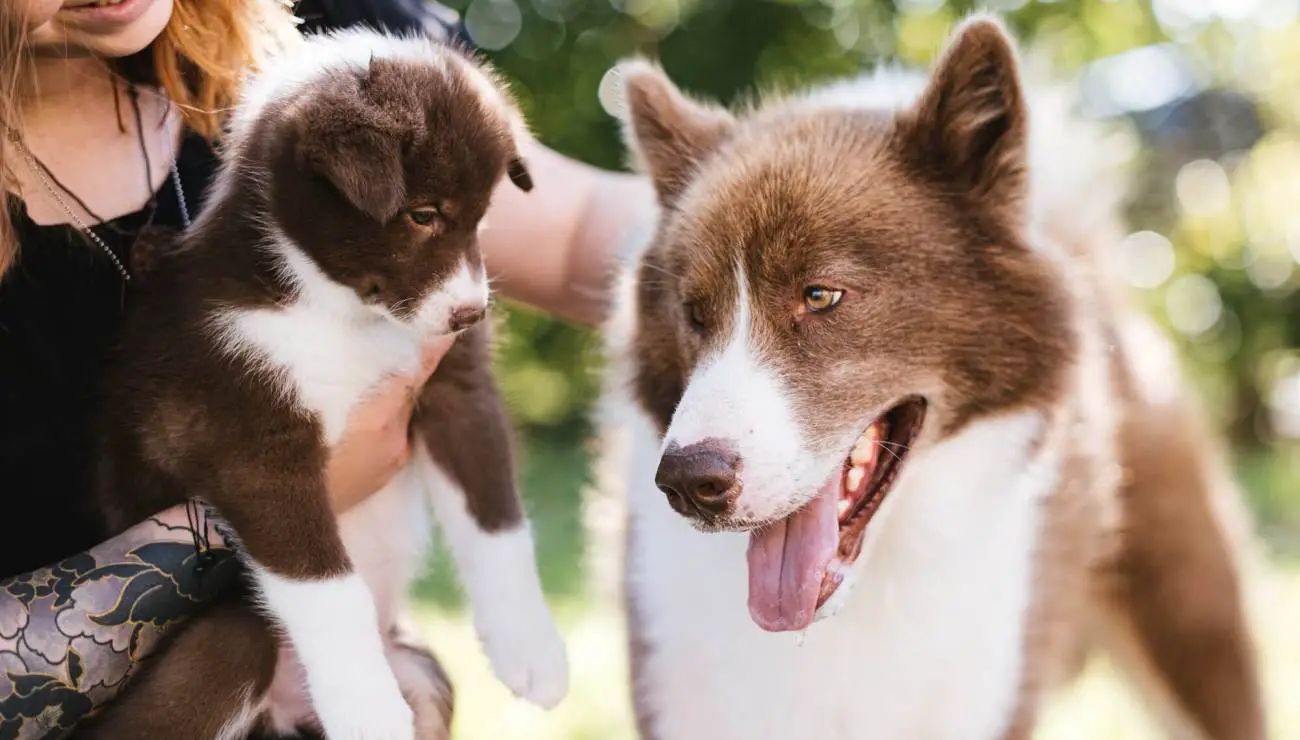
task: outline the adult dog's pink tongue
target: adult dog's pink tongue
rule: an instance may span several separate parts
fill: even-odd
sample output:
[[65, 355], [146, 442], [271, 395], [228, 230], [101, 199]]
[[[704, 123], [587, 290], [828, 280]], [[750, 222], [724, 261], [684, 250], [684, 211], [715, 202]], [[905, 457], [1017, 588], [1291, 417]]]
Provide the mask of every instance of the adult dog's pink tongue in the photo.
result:
[[835, 506], [839, 485], [837, 480], [802, 509], [781, 522], [751, 535], [747, 556], [749, 571], [749, 608], [751, 616], [758, 626], [767, 631], [797, 631], [806, 628], [813, 620], [824, 575], [838, 544], [838, 520]]

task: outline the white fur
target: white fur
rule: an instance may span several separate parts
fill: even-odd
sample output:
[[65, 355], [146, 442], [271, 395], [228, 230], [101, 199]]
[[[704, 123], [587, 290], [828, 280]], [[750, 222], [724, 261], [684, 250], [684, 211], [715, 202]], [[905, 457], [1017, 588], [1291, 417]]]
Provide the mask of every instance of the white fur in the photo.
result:
[[360, 575], [355, 574], [319, 581], [299, 581], [274, 574], [262, 568], [253, 568], [264, 606], [284, 629], [306, 673], [308, 693], [327, 737], [386, 740], [414, 740], [414, 718], [387, 663], [372, 594]]
[[210, 318], [220, 346], [230, 353], [253, 358], [263, 371], [275, 378], [284, 393], [305, 409], [318, 415], [323, 428], [325, 445], [332, 446], [340, 440], [351, 409], [388, 375], [413, 372], [419, 365], [421, 343], [432, 336], [448, 333], [451, 312], [461, 306], [487, 307], [488, 286], [481, 266], [462, 265], [424, 297], [411, 321], [401, 322], [385, 309], [364, 303], [352, 289], [330, 280], [302, 250], [282, 234], [267, 248], [280, 259], [281, 269], [297, 289], [297, 299], [284, 307], [218, 311]]
[[332, 281], [295, 245], [283, 236], [267, 248], [281, 260], [282, 268], [299, 290], [295, 301], [276, 308], [220, 310], [211, 315], [211, 325], [220, 347], [229, 353], [253, 359], [290, 400], [318, 418], [323, 428], [325, 445], [332, 446], [341, 439], [350, 410], [388, 374], [413, 372], [419, 365], [421, 333], [376, 314], [349, 288]]
[[[634, 536], [627, 573], [641, 631], [654, 648], [645, 659], [641, 690], [656, 717], [655, 736], [675, 740], [760, 740], [799, 737], [839, 740], [875, 738], [996, 738], [1018, 694], [1025, 610], [1029, 604], [1039, 501], [1056, 484], [1055, 460], [1027, 461], [1024, 451], [1043, 423], [1040, 417], [1028, 414], [983, 422], [942, 445], [915, 453], [872, 525], [855, 569], [856, 585], [835, 617], [812, 625], [801, 647], [794, 636], [762, 632], [747, 612], [746, 534], [701, 534], [670, 510], [650, 480], [658, 460], [658, 442], [649, 421], [633, 410], [629, 505]], [[1025, 471], [1009, 480], [1007, 470]]]
[[736, 517], [748, 521], [766, 521], [786, 515], [807, 501], [791, 502], [791, 492], [817, 493], [832, 469], [810, 459], [788, 396], [779, 377], [762, 360], [752, 342], [751, 314], [746, 275], [738, 268], [736, 277], [738, 292], [730, 336], [716, 354], [701, 359], [690, 378], [665, 436], [665, 445], [674, 443], [684, 448], [708, 438], [722, 439], [741, 460], [742, 492], [736, 500]]
[[[409, 585], [426, 555], [430, 541], [429, 508], [424, 489], [427, 482], [421, 480], [412, 466], [406, 466], [382, 489], [340, 517], [340, 534], [356, 572], [365, 581], [375, 606], [378, 629], [385, 632], [398, 623]], [[274, 680], [261, 705], [261, 711], [273, 730], [292, 735], [294, 728], [316, 716], [311, 697], [303, 684], [305, 667], [292, 647], [284, 646], [281, 651]]]
[[445, 331], [455, 310], [468, 307], [487, 309], [489, 297], [489, 290], [482, 263], [472, 265], [462, 262], [458, 269], [443, 283], [435, 293], [422, 303], [418, 314], [414, 321], [416, 325], [430, 328], [435, 331]]
[[568, 691], [568, 668], [564, 645], [552, 620], [537, 575], [533, 542], [526, 520], [513, 529], [488, 534], [481, 531], [470, 515], [463, 491], [434, 465], [423, 452], [417, 452], [415, 462], [431, 485], [432, 503], [472, 606], [476, 629], [496, 674], [515, 694], [548, 709], [556, 706]]
[[[939, 444], [927, 428], [867, 532], [862, 552], [845, 584], [823, 611], [839, 613], [810, 627], [803, 637], [762, 632], [747, 613], [746, 533], [701, 533], [671, 510], [653, 483], [662, 445], [651, 421], [630, 397], [633, 368], [628, 342], [637, 311], [629, 270], [606, 336], [613, 369], [602, 403], [607, 437], [619, 443], [611, 452], [622, 466], [630, 544], [623, 572], [636, 624], [645, 643], [637, 692], [651, 715], [653, 736], [666, 740], [891, 739], [994, 740], [1004, 731], [1019, 694], [1027, 611], [1031, 603], [1041, 502], [1057, 487], [1060, 461], [1054, 444], [1032, 445], [1046, 429], [1047, 419], [1034, 411], [982, 419]], [[707, 359], [693, 375], [666, 436], [681, 444], [710, 435], [748, 440], [745, 455], [768, 455], [763, 486], [783, 481], [800, 484], [750, 500], [775, 506], [775, 497], [806, 489], [821, 464], [798, 458], [800, 431], [792, 427], [782, 382], [757, 360], [747, 334], [736, 334], [719, 355]], [[1029, 229], [1038, 230], [1060, 215], [1098, 165], [1077, 156], [1051, 158], [1048, 134], [1031, 141], [1032, 190]], [[898, 108], [909, 105], [922, 88], [923, 76], [889, 69], [810, 92], [805, 105]], [[749, 425], [765, 427], [747, 436]]]

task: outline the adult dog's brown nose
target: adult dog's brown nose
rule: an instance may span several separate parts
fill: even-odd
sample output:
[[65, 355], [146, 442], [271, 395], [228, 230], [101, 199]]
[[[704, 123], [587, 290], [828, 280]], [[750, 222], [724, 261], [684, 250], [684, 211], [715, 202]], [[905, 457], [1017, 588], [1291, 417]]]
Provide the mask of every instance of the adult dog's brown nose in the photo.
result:
[[664, 452], [656, 473], [655, 481], [658, 488], [665, 493], [672, 509], [683, 516], [711, 520], [723, 516], [735, 498], [740, 462], [739, 457], [721, 440], [707, 439], [684, 447], [671, 442]]

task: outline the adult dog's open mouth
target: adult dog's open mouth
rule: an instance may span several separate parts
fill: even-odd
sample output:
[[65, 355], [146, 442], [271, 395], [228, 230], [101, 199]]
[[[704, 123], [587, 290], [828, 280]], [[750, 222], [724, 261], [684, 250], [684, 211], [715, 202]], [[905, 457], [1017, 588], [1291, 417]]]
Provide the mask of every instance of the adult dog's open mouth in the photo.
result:
[[818, 609], [834, 594], [861, 551], [867, 527], [900, 474], [912, 444], [921, 430], [927, 406], [922, 398], [909, 398], [893, 406], [870, 424], [847, 455], [840, 474], [829, 480], [817, 497], [786, 519], [752, 532], [748, 552], [749, 580], [749, 607], [752, 618], [762, 628], [769, 631], [803, 630], [812, 622]]

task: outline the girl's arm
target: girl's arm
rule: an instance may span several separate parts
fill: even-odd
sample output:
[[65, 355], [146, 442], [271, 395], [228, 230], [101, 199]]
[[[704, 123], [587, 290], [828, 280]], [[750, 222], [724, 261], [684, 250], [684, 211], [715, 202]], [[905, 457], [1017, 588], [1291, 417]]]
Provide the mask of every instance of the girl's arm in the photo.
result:
[[531, 305], [556, 316], [582, 325], [595, 326], [605, 317], [609, 301], [609, 281], [620, 249], [633, 232], [649, 223], [657, 208], [653, 188], [645, 177], [598, 169], [557, 153], [530, 139], [521, 148], [536, 186], [528, 194], [508, 185], [497, 189], [489, 209], [481, 242], [495, 287], [506, 297]]
[[[137, 663], [154, 649], [163, 636], [237, 578], [237, 562], [223, 537], [201, 509], [196, 512], [203, 521], [193, 524], [185, 506], [166, 511], [93, 548], [37, 571], [0, 580], [0, 740], [61, 738], [118, 692], [134, 672]], [[208, 555], [199, 557], [194, 532], [202, 531], [208, 540], [199, 543]]]
[[[238, 579], [239, 568], [224, 525], [198, 506], [172, 508], [95, 547], [37, 571], [0, 580], [0, 740], [56, 739], [65, 736], [84, 718], [112, 699], [132, 676], [139, 661], [156, 648], [161, 637]], [[379, 393], [351, 413], [343, 441], [332, 450], [326, 477], [335, 511], [342, 513], [377, 491], [409, 455], [408, 426], [415, 389], [421, 387], [452, 343], [444, 337], [426, 346], [421, 367], [414, 376], [394, 376]], [[196, 542], [195, 531], [205, 534]]]

